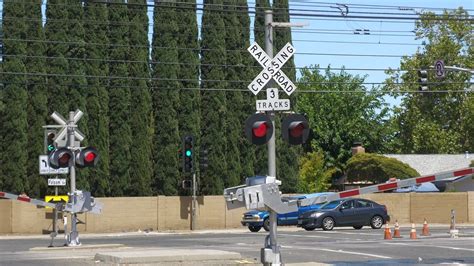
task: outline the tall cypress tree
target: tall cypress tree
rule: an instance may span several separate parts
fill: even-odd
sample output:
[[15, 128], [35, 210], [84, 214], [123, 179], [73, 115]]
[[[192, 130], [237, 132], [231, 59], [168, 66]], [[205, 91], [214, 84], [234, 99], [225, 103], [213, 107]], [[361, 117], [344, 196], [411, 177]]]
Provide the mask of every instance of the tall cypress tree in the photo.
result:
[[68, 17], [68, 8], [64, 6], [64, 1], [56, 0], [47, 1], [46, 12], [45, 34], [47, 42], [47, 72], [55, 75], [53, 75], [48, 77], [48, 82], [49, 100], [48, 104], [50, 113], [57, 111], [67, 119], [69, 110], [68, 87], [69, 84], [67, 75], [69, 68], [68, 61], [66, 58], [69, 48], [67, 36], [67, 22], [65, 26], [64, 19]]
[[[248, 141], [245, 137], [243, 127], [244, 129], [244, 121], [254, 112], [252, 112], [255, 108], [255, 103], [256, 97], [249, 91], [247, 89], [247, 84], [244, 82], [235, 87], [247, 90], [245, 93], [242, 92], [243, 102], [239, 110], [239, 146], [242, 169], [242, 176], [246, 177], [253, 176], [255, 172], [254, 169], [255, 159], [256, 161], [255, 152], [255, 148], [253, 144]], [[248, 14], [248, 9], [247, 0], [237, 0], [236, 4], [237, 6], [237, 15], [240, 32], [238, 40], [238, 46], [241, 52], [242, 67], [240, 67], [237, 73], [239, 75], [237, 80], [244, 81], [252, 80], [255, 72], [253, 68], [254, 60], [245, 48], [250, 47], [250, 18]]]
[[132, 140], [130, 127], [129, 123], [131, 94], [126, 77], [128, 76], [128, 64], [123, 60], [127, 60], [129, 55], [128, 38], [129, 33], [127, 7], [122, 0], [109, 1], [109, 10], [108, 14], [109, 20], [109, 32], [108, 39], [110, 44], [109, 49], [109, 58], [112, 62], [109, 63], [109, 76], [111, 77], [109, 81], [109, 104], [110, 122], [109, 126], [110, 138], [110, 157], [114, 159], [110, 163], [110, 170], [111, 192], [112, 196], [126, 196], [131, 184], [130, 173], [130, 149]]
[[38, 155], [44, 154], [44, 134], [42, 126], [47, 124], [46, 118], [48, 117], [48, 94], [45, 73], [45, 59], [43, 57], [46, 51], [45, 38], [43, 29], [41, 8], [42, 0], [28, 0], [25, 6], [26, 17], [30, 19], [26, 22], [26, 36], [35, 41], [27, 42], [25, 66], [27, 72], [33, 74], [28, 76], [28, 103], [27, 108], [28, 114], [27, 118], [29, 127], [28, 134], [28, 180], [30, 180], [30, 187], [29, 196], [37, 198], [46, 195], [48, 186], [45, 177], [38, 174]]
[[[3, 79], [4, 87], [3, 91], [4, 103], [4, 110], [0, 132], [3, 137], [0, 161], [1, 161], [1, 173], [4, 177], [3, 184], [3, 190], [9, 191], [15, 193], [19, 193], [23, 191], [28, 191], [29, 187], [27, 176], [27, 164], [28, 156], [27, 152], [28, 138], [27, 133], [29, 128], [27, 121], [27, 109], [28, 97], [26, 89], [26, 79], [25, 75], [4, 74]], [[3, 72], [10, 72], [25, 73], [26, 70], [22, 56], [26, 54], [26, 42], [19, 40], [24, 38], [26, 34], [25, 17], [25, 5], [16, 1], [8, 0], [3, 2], [3, 9], [2, 13], [3, 17], [4, 45], [4, 61], [2, 62]]]
[[177, 89], [179, 85], [177, 79], [177, 75], [179, 70], [178, 59], [177, 41], [178, 31], [178, 21], [175, 4], [167, 2], [159, 2], [155, 4], [154, 15], [153, 47], [152, 52], [153, 104], [155, 116], [154, 159], [155, 166], [154, 171], [154, 178], [155, 186], [159, 194], [170, 195], [177, 195], [180, 176], [178, 165], [178, 158], [177, 154], [180, 141], [179, 137], [177, 113], [176, 110], [179, 102]]
[[108, 12], [106, 4], [99, 2], [87, 1], [85, 4], [84, 24], [87, 48], [85, 54], [86, 63], [85, 66], [85, 72], [87, 76], [87, 83], [88, 91], [87, 98], [88, 126], [89, 130], [88, 141], [89, 144], [96, 147], [101, 156], [98, 165], [90, 170], [89, 182], [92, 192], [96, 196], [103, 196], [110, 195], [109, 178], [109, 110], [109, 98], [107, 88], [107, 80], [98, 76], [108, 76], [107, 51], [107, 43], [108, 45], [107, 30]]
[[225, 35], [226, 59], [227, 65], [225, 73], [225, 77], [228, 81], [227, 86], [229, 90], [226, 93], [226, 107], [228, 111], [225, 116], [226, 122], [226, 145], [225, 156], [227, 164], [227, 174], [223, 184], [227, 187], [239, 185], [242, 178], [242, 171], [240, 149], [240, 137], [242, 133], [242, 123], [240, 120], [241, 116], [240, 111], [242, 107], [243, 103], [242, 93], [237, 90], [243, 87], [239, 81], [242, 62], [241, 53], [241, 48], [239, 41], [242, 29], [237, 16], [236, 4], [236, 0], [224, 0], [224, 15]]
[[[301, 147], [291, 146], [280, 137], [276, 139], [277, 165], [277, 175], [282, 181], [282, 191], [287, 192], [296, 192], [296, 187], [298, 175], [298, 156], [301, 151]], [[289, 11], [289, 5], [288, 0], [275, 0], [273, 4], [274, 10], [274, 22], [290, 22]], [[292, 42], [291, 35], [291, 28], [287, 27], [275, 29], [274, 50], [276, 54], [286, 43]], [[296, 74], [294, 62], [294, 57], [291, 57], [282, 68], [286, 75], [294, 82], [296, 81]], [[277, 119], [276, 129], [279, 133], [281, 130], [280, 119]], [[295, 96], [290, 97], [293, 108], [295, 108], [296, 101]], [[286, 94], [281, 92], [280, 98], [285, 98]]]
[[130, 175], [131, 180], [130, 195], [137, 196], [151, 195], [153, 170], [152, 157], [152, 135], [153, 137], [152, 124], [153, 119], [152, 110], [152, 101], [150, 91], [146, 80], [150, 78], [149, 63], [148, 21], [146, 0], [128, 0], [129, 34], [129, 45], [134, 48], [129, 50], [129, 58], [137, 61], [129, 63], [129, 76], [136, 78], [129, 81], [131, 92], [131, 103], [130, 126], [132, 133], [132, 145], [130, 149], [131, 157], [130, 168], [131, 166]]
[[[189, 134], [195, 136], [195, 147], [206, 148], [200, 146], [200, 92], [194, 88], [199, 88], [199, 53], [198, 30], [196, 12], [196, 0], [187, 0], [176, 3], [177, 9], [177, 16], [179, 20], [178, 24], [179, 32], [177, 41], [179, 68], [177, 75], [179, 82], [179, 99], [180, 103], [177, 109], [178, 114], [180, 139]], [[200, 176], [205, 174], [205, 169], [199, 169]], [[199, 159], [195, 157], [196, 161]], [[197, 162], [195, 166], [197, 169]]]
[[[265, 50], [265, 24], [264, 26], [265, 18], [265, 10], [269, 10], [271, 8], [268, 0], [256, 0], [255, 7], [256, 11], [254, 23], [254, 40]], [[256, 160], [254, 165], [255, 173], [258, 174], [264, 175], [268, 174], [268, 150], [267, 145], [260, 145], [255, 147], [255, 152]], [[253, 71], [253, 75], [252, 80], [262, 69], [259, 63], [251, 58], [254, 65]], [[260, 93], [258, 98], [265, 98], [265, 93]], [[258, 97], [254, 97], [255, 100]]]
[[[68, 15], [67, 26], [67, 39], [69, 48], [66, 53], [66, 58], [68, 58], [68, 75], [70, 75], [67, 85], [68, 104], [69, 103], [68, 111], [74, 111], [78, 109], [84, 113], [83, 117], [79, 120], [78, 126], [80, 131], [87, 137], [82, 144], [86, 144], [89, 136], [89, 130], [87, 121], [89, 115], [86, 109], [87, 87], [87, 81], [85, 77], [85, 63], [82, 59], [85, 55], [85, 42], [84, 38], [85, 31], [83, 25], [84, 21], [84, 12], [82, 4], [80, 1], [72, 0], [67, 0], [67, 6], [61, 6], [66, 9]], [[78, 171], [76, 180], [78, 189], [81, 189], [90, 191], [89, 177], [90, 173], [89, 169], [82, 169]], [[68, 115], [67, 113], [62, 115]]]
[[202, 102], [201, 115], [201, 123], [206, 126], [201, 128], [201, 144], [209, 148], [209, 167], [205, 175], [201, 176], [201, 189], [204, 194], [221, 194], [224, 187], [224, 182], [223, 178], [227, 177], [227, 159], [225, 159], [227, 138], [227, 131], [225, 118], [227, 114], [225, 89], [228, 85], [223, 81], [214, 81], [217, 80], [222, 80], [225, 75], [222, 66], [226, 64], [226, 57], [224, 23], [222, 9], [223, 0], [215, 1], [205, 0], [202, 20], [201, 61], [201, 97]]

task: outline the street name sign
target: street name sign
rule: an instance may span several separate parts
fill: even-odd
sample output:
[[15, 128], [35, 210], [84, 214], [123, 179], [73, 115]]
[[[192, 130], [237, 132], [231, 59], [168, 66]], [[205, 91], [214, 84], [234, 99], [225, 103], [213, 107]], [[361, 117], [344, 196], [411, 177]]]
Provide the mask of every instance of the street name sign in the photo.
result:
[[69, 172], [69, 168], [62, 168], [56, 169], [52, 168], [49, 166], [49, 162], [48, 155], [40, 155], [39, 158], [39, 174], [42, 175], [49, 175], [68, 174]]
[[278, 89], [276, 88], [268, 88], [267, 91], [267, 99], [265, 100], [257, 100], [256, 103], [256, 110], [261, 111], [277, 111], [290, 110], [290, 100], [288, 99], [279, 99], [278, 93]]
[[48, 186], [66, 186], [66, 179], [52, 178], [54, 179], [48, 179]]
[[296, 87], [290, 79], [280, 70], [283, 66], [295, 52], [294, 48], [289, 42], [284, 46], [272, 60], [265, 52], [257, 43], [254, 43], [247, 49], [251, 54], [264, 69], [260, 72], [254, 80], [248, 85], [248, 89], [253, 93], [257, 95], [264, 86], [273, 78], [278, 85], [282, 88], [284, 92], [290, 95], [295, 91]]

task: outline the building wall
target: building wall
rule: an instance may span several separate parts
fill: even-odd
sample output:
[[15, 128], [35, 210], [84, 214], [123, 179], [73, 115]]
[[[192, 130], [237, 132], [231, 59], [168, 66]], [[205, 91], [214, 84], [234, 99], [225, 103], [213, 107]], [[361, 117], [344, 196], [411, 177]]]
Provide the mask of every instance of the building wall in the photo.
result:
[[[155, 231], [178, 230], [189, 230], [191, 226], [191, 197], [173, 197], [160, 196], [152, 197], [96, 198], [104, 204], [103, 213], [99, 215], [91, 214], [82, 214], [77, 217], [86, 223], [78, 225], [79, 232], [91, 233], [108, 232], [126, 232], [150, 229]], [[400, 223], [413, 223], [421, 224], [425, 218], [430, 223], [440, 223], [449, 224], [451, 215], [451, 209], [456, 209], [456, 223], [474, 223], [474, 192], [461, 192], [457, 193], [384, 193], [363, 195], [362, 197], [373, 200], [386, 206], [394, 224], [396, 220]], [[46, 218], [51, 211], [18, 201], [0, 200], [0, 234], [40, 234], [51, 229], [51, 220]], [[198, 198], [197, 223], [197, 229], [210, 229], [241, 228], [240, 222], [242, 215], [246, 210], [242, 208], [227, 210], [223, 196], [207, 196]], [[61, 230], [63, 228], [62, 222], [59, 221]]]

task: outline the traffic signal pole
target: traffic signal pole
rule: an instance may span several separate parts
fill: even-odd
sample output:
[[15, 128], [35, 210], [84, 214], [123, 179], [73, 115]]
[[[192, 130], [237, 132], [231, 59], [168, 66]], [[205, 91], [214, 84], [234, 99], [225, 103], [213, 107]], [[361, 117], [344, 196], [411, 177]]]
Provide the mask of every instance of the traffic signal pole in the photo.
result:
[[[269, 209], [269, 214], [270, 230], [265, 242], [265, 247], [261, 251], [262, 264], [266, 265], [281, 265], [281, 257], [278, 245], [277, 244], [277, 215], [275, 211]], [[273, 58], [273, 12], [270, 10], [265, 10], [265, 51], [270, 58]], [[273, 134], [268, 142], [268, 175], [271, 176], [276, 177], [276, 147], [275, 134]], [[269, 111], [268, 114], [272, 122], [273, 132], [276, 132], [275, 127], [275, 111]], [[275, 83], [271, 80], [268, 86], [272, 86]]]
[[[69, 235], [67, 239], [67, 246], [77, 246], [81, 244], [79, 240], [79, 234], [77, 230], [77, 214], [71, 212], [71, 230]], [[75, 149], [75, 112], [69, 112], [68, 129], [67, 127], [68, 144], [69, 148], [73, 150]], [[70, 182], [71, 190], [70, 192], [71, 202], [75, 204], [77, 202], [76, 193], [76, 181], [75, 162], [69, 168], [70, 178]], [[72, 159], [75, 160], [75, 158]]]

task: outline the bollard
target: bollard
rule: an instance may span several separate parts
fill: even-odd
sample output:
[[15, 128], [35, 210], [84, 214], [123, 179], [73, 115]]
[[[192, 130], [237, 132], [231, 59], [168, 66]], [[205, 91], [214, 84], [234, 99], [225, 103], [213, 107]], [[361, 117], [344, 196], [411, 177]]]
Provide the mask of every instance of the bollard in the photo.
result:
[[451, 218], [450, 231], [449, 231], [451, 238], [458, 238], [459, 231], [456, 229], [455, 222], [455, 211], [453, 208], [451, 211]]

